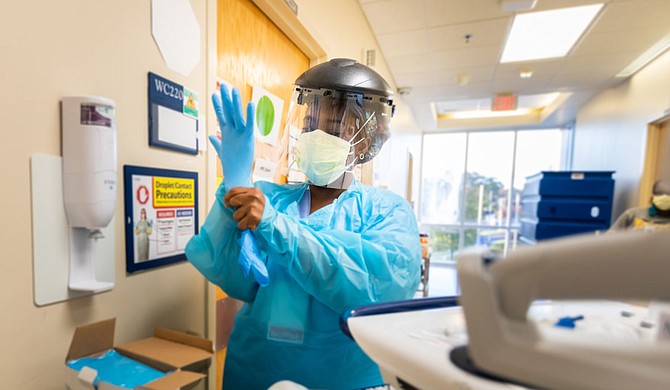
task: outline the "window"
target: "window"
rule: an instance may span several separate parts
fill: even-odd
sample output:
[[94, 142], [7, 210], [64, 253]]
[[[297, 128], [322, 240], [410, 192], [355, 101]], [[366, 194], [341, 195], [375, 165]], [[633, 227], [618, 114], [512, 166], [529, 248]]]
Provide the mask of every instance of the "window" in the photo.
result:
[[548, 130], [530, 130], [428, 134], [424, 135], [422, 177], [419, 217], [422, 231], [429, 234], [433, 261], [453, 261], [455, 252], [468, 246], [484, 245], [503, 255], [516, 246], [521, 212], [520, 197], [526, 177], [541, 171], [560, 170], [564, 130], [552, 129]]

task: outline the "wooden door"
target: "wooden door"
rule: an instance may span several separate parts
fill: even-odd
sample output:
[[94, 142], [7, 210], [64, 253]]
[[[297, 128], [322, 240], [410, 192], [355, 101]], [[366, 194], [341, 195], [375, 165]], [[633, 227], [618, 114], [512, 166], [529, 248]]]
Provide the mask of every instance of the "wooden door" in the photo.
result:
[[[217, 0], [217, 77], [239, 88], [244, 106], [252, 97], [253, 86], [259, 86], [284, 101], [278, 142], [272, 145], [256, 141], [255, 146], [256, 159], [266, 159], [278, 163], [279, 168], [273, 180], [280, 183], [286, 183], [287, 153], [287, 143], [288, 135], [283, 130], [286, 119], [295, 79], [303, 72], [309, 68], [310, 60], [251, 0]], [[223, 365], [229, 335], [232, 327], [234, 317], [241, 303], [229, 297], [217, 287], [216, 292], [216, 335], [215, 339], [216, 351], [216, 388], [220, 389], [222, 385]], [[217, 161], [217, 176], [222, 177], [221, 168]]]

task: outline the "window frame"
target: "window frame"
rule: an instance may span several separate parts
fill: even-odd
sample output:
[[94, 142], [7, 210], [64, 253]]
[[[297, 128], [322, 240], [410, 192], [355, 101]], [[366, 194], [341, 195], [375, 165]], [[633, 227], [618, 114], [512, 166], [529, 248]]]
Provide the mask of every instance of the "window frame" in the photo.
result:
[[[503, 224], [492, 225], [468, 222], [465, 215], [467, 199], [466, 195], [470, 148], [470, 136], [474, 134], [489, 133], [504, 131], [513, 133], [511, 171], [505, 181], [509, 180], [509, 190], [505, 202], [506, 209], [510, 211], [515, 203], [514, 196], [514, 185], [517, 173], [518, 146], [520, 133], [532, 131], [542, 131], [559, 130], [561, 135], [561, 143], [559, 152], [560, 158], [559, 170], [568, 169], [572, 137], [572, 127], [560, 128], [551, 128], [514, 129], [494, 130], [465, 130], [450, 132], [448, 134], [465, 134], [465, 148], [463, 170], [461, 174], [463, 184], [458, 190], [458, 221], [454, 223], [438, 223], [428, 222], [424, 223], [421, 219], [423, 214], [423, 202], [424, 170], [423, 165], [425, 161], [425, 139], [427, 135], [443, 134], [445, 133], [423, 133], [421, 146], [422, 154], [422, 162], [419, 186], [420, 186], [420, 195], [418, 201], [417, 215], [419, 219], [419, 227], [421, 232], [432, 233], [435, 229], [447, 232], [456, 232], [458, 236], [458, 247], [454, 253], [465, 248], [465, 233], [469, 230], [496, 230], [501, 229], [505, 231], [505, 236], [502, 255], [506, 255], [509, 250], [514, 249], [518, 245], [519, 221], [519, 208], [512, 219], [512, 212], [507, 212]], [[433, 259], [439, 262], [454, 263], [455, 259], [437, 257]]]

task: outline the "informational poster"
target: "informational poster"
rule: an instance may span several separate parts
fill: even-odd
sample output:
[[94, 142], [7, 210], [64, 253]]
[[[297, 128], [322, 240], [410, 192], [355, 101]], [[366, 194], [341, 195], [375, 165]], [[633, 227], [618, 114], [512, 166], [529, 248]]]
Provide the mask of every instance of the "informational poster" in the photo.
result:
[[197, 173], [126, 165], [124, 171], [125, 218], [126, 246], [126, 267], [128, 273], [186, 260], [184, 249], [189, 240], [198, 232]]
[[199, 101], [197, 93], [169, 80], [149, 72], [148, 98], [149, 102], [148, 112], [149, 134], [149, 145], [155, 146], [191, 154], [197, 154], [198, 150], [199, 112]]
[[252, 93], [252, 101], [254, 102], [256, 110], [255, 125], [255, 131], [256, 139], [271, 145], [276, 145], [281, 128], [280, 123], [283, 110], [283, 100], [259, 86], [254, 86]]

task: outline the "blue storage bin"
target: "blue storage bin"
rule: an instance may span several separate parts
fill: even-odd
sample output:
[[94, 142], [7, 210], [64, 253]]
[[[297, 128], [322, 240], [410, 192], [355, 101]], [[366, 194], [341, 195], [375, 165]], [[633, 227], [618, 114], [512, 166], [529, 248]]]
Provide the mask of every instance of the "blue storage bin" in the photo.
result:
[[522, 192], [521, 203], [522, 207], [520, 236], [526, 242], [547, 239], [608, 229], [610, 225], [613, 193], [614, 188], [613, 171], [544, 171], [528, 177]]
[[596, 223], [574, 222], [552, 221], [521, 220], [520, 236], [526, 239], [525, 242], [533, 242], [539, 240], [555, 238], [563, 236], [593, 232], [601, 230], [607, 230], [609, 227], [609, 223]]
[[522, 203], [523, 206], [521, 216], [523, 218], [528, 218], [570, 220], [581, 220], [593, 222], [600, 221], [610, 221], [611, 217], [611, 201], [603, 199], [583, 199], [538, 197], [535, 199], [530, 199]]
[[614, 171], [543, 171], [534, 175], [528, 176], [522, 194], [525, 195], [536, 195], [554, 197], [607, 198], [611, 199], [614, 187], [614, 181], [612, 177]]

